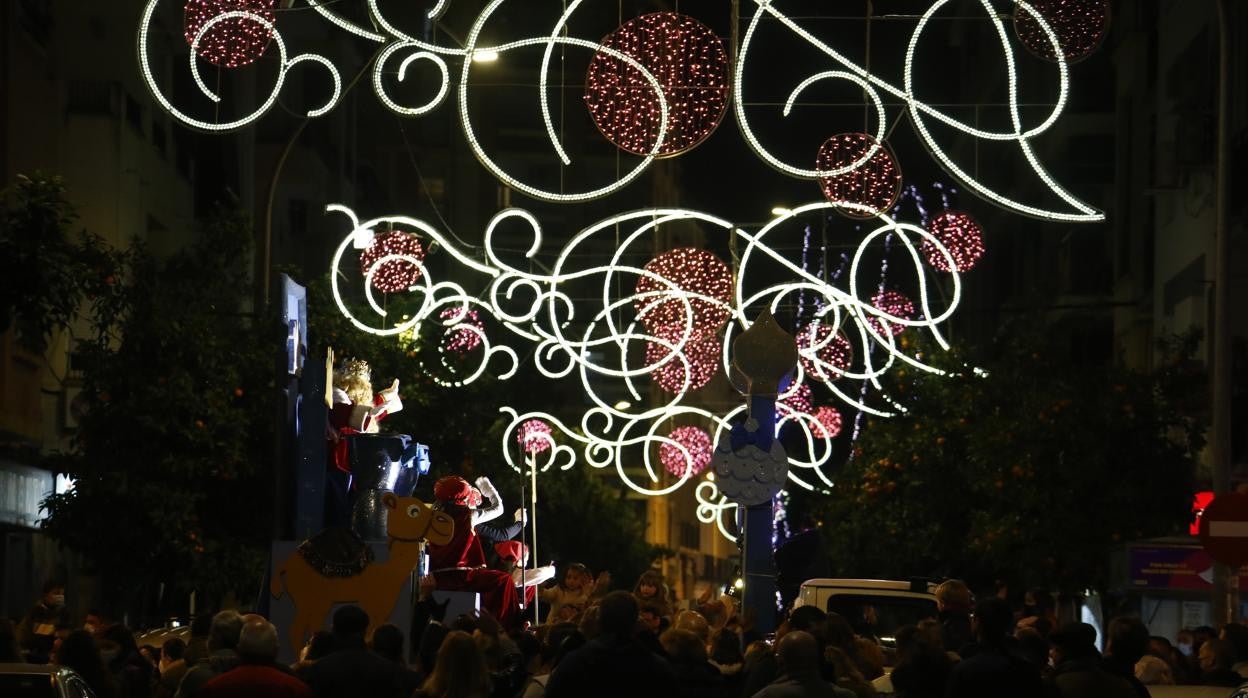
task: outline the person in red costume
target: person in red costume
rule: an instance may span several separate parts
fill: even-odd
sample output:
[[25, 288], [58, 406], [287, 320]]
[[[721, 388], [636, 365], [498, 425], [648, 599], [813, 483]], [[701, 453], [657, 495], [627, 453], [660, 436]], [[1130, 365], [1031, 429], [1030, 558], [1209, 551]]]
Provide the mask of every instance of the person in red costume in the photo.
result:
[[[472, 591], [481, 594], [481, 607], [494, 615], [504, 627], [512, 627], [519, 619], [519, 595], [510, 575], [501, 571], [487, 568], [484, 552], [475, 527], [503, 514], [502, 499], [486, 477], [477, 478], [475, 488], [460, 476], [444, 476], [434, 484], [434, 495], [438, 502], [436, 506], [453, 518], [455, 523], [455, 532], [450, 542], [444, 545], [428, 544], [427, 549], [430, 559], [430, 568], [439, 590], [450, 591]], [[483, 501], [482, 490], [489, 499], [489, 507], [481, 508]]]

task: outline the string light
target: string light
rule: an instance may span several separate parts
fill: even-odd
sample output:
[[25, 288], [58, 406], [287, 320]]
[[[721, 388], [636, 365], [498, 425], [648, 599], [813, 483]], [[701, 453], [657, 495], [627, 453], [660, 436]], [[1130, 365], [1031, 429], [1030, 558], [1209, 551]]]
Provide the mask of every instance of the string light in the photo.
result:
[[1043, 18], [1057, 38], [1062, 54], [1066, 61], [1077, 62], [1091, 55], [1102, 43], [1107, 33], [1110, 19], [1110, 0], [1030, 0], [1031, 12], [1017, 7], [1014, 16], [1014, 30], [1020, 41], [1032, 54], [1044, 60], [1054, 61], [1058, 58], [1048, 32], [1043, 29], [1036, 18], [1036, 13]]
[[795, 413], [806, 414], [810, 412], [812, 405], [812, 391], [809, 385], [800, 382], [778, 397], [778, 403], [791, 412]]
[[[669, 106], [666, 123], [667, 135], [656, 154], [661, 157], [677, 155], [695, 147], [715, 130], [727, 109], [729, 64], [723, 41], [702, 23], [691, 17], [673, 12], [656, 12], [632, 19], [604, 38], [601, 44], [633, 57], [658, 78]], [[644, 75], [606, 53], [596, 52], [588, 67], [584, 100], [594, 122], [608, 140], [621, 149], [634, 154], [645, 155], [655, 149], [662, 117], [659, 101]]]
[[[656, 366], [651, 376], [658, 386], [667, 393], [678, 394], [686, 390], [697, 390], [705, 386], [718, 371], [721, 346], [720, 340], [714, 335], [697, 340], [688, 342], [683, 352], [675, 352], [659, 342], [647, 342], [645, 362], [648, 366]], [[672, 359], [662, 366], [655, 365], [672, 355]], [[668, 338], [672, 343], [676, 343], [679, 338]]]
[[816, 320], [808, 324], [799, 331], [796, 338], [801, 363], [806, 374], [821, 380], [837, 380], [849, 370], [853, 356], [853, 349], [849, 340], [829, 325]]
[[[905, 320], [912, 319], [915, 311], [913, 303], [906, 296], [894, 290], [886, 290], [875, 295], [872, 300], [872, 306], [880, 311], [890, 318], [899, 318]], [[873, 316], [868, 322], [880, 334], [887, 334], [895, 337], [901, 334], [906, 328], [906, 324], [895, 322], [891, 322], [887, 319], [882, 320]]]
[[[932, 218], [927, 227], [940, 246], [929, 240], [924, 241], [922, 249], [930, 265], [935, 269], [946, 272], [956, 269], [961, 272], [972, 270], [985, 252], [982, 230], [978, 223], [968, 214], [955, 211], [947, 211]], [[949, 265], [949, 257], [952, 257], [953, 265]]]
[[[674, 339], [688, 326], [691, 339], [697, 339], [711, 335], [729, 318], [733, 288], [732, 274], [726, 264], [711, 252], [701, 249], [688, 247], [670, 250], [655, 257], [643, 267], [650, 275], [640, 275], [636, 283], [634, 306], [643, 324], [655, 334], [662, 332]], [[688, 305], [683, 301], [688, 298]]]
[[462, 355], [467, 353], [482, 345], [483, 325], [477, 310], [451, 307], [441, 311], [438, 316], [448, 328], [443, 345], [446, 350]]
[[398, 293], [410, 289], [420, 278], [423, 268], [424, 250], [416, 234], [398, 231], [390, 231], [377, 234], [373, 241], [360, 256], [361, 274], [373, 273], [371, 283], [374, 288], [383, 293]]
[[[184, 8], [184, 34], [188, 45], [194, 45], [196, 55], [214, 65], [224, 68], [237, 68], [254, 62], [262, 56], [273, 37], [272, 24], [275, 20], [274, 11], [276, 0], [188, 0]], [[200, 36], [200, 32], [211, 19], [229, 12], [243, 12], [262, 17], [268, 24], [258, 22], [247, 17], [235, 17], [216, 23]]]
[[540, 419], [530, 419], [522, 423], [516, 431], [516, 440], [526, 454], [533, 455], [546, 451], [551, 448], [553, 441], [551, 425]]
[[683, 426], [676, 428], [669, 433], [668, 437], [673, 443], [665, 443], [660, 446], [660, 461], [670, 474], [678, 476], [686, 475], [695, 476], [703, 472], [711, 460], [714, 449], [711, 439], [705, 430], [694, 426]]
[[840, 411], [831, 406], [824, 405], [817, 408], [812, 415], [815, 420], [815, 430], [818, 435], [827, 439], [832, 439], [839, 435], [843, 427], [843, 417]]
[[869, 152], [874, 151], [862, 165], [842, 174], [820, 178], [818, 183], [828, 201], [856, 203], [866, 207], [865, 211], [854, 208], [839, 209], [842, 214], [852, 218], [863, 219], [872, 217], [878, 212], [890, 210], [900, 196], [902, 176], [890, 149], [871, 135], [859, 132], [839, 134], [828, 139], [819, 149], [816, 166], [820, 171], [840, 168], [860, 160]]

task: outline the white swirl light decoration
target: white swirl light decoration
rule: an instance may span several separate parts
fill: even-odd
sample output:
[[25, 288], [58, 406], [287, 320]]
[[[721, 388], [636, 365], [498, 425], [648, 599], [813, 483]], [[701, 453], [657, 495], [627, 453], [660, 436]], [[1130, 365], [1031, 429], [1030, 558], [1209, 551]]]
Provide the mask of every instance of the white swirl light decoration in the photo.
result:
[[[369, 27], [337, 15], [327, 0], [307, 0], [307, 4], [332, 25], [361, 39], [385, 46], [373, 66], [372, 83], [380, 103], [400, 115], [412, 117], [428, 114], [444, 103], [452, 85], [446, 59], [463, 63], [459, 76], [457, 109], [463, 134], [474, 154], [499, 181], [538, 199], [567, 203], [588, 201], [618, 191], [640, 176], [660, 151], [669, 125], [669, 105], [658, 79], [634, 58], [594, 41], [566, 35], [572, 14], [586, 6], [581, 0], [566, 3], [549, 32], [492, 46], [479, 45], [480, 34], [492, 15], [508, 0], [493, 0], [474, 18], [465, 46], [442, 46], [404, 32], [384, 15], [377, 0], [368, 0]], [[1050, 130], [1063, 111], [1069, 94], [1069, 66], [1058, 35], [1043, 14], [1024, 0], [979, 0], [1000, 42], [1007, 76], [1011, 129], [996, 131], [982, 129], [958, 119], [924, 102], [912, 76], [920, 38], [948, 0], [935, 0], [918, 21], [906, 47], [903, 73], [897, 82], [876, 75], [823, 41], [781, 10], [782, 0], [753, 0], [757, 8], [742, 37], [732, 76], [733, 107], [740, 131], [750, 148], [765, 162], [786, 175], [810, 179], [834, 177], [857, 169], [874, 157], [880, 145], [869, 147], [858, 159], [826, 171], [790, 164], [767, 150], [750, 118], [745, 80], [752, 57], [765, 50], [774, 53], [792, 51], [788, 41], [764, 49], [757, 46], [760, 27], [765, 20], [778, 23], [829, 58], [835, 70], [818, 69], [792, 87], [780, 113], [789, 117], [803, 91], [822, 80], [846, 81], [861, 89], [875, 112], [873, 136], [880, 143], [889, 126], [883, 100], [885, 95], [905, 102], [916, 131], [934, 158], [966, 187], [999, 207], [1044, 219], [1078, 222], [1102, 221], [1105, 215], [1068, 192], [1048, 174], [1035, 155], [1030, 141]], [[468, 107], [469, 77], [475, 57], [488, 54], [498, 57], [521, 48], [541, 48], [541, 59], [534, 64], [542, 120], [554, 157], [565, 167], [573, 161], [557, 135], [549, 104], [551, 56], [555, 45], [579, 47], [618, 60], [639, 71], [658, 98], [662, 115], [658, 140], [631, 170], [612, 174], [609, 183], [577, 192], [551, 191], [512, 176], [488, 154], [477, 139]], [[933, 120], [975, 139], [1013, 143], [1046, 188], [1068, 206], [1064, 209], [1047, 208], [1011, 198], [959, 167], [933, 136], [927, 125]], [[148, 46], [155, 8], [162, 0], [148, 0], [139, 22], [138, 49], [141, 75], [156, 100], [174, 119], [197, 129], [215, 132], [235, 130], [256, 121], [273, 106], [290, 68], [300, 62], [316, 62], [327, 68], [333, 82], [333, 95], [325, 105], [308, 111], [310, 118], [322, 115], [338, 104], [341, 87], [340, 73], [329, 57], [307, 52], [287, 61], [284, 39], [273, 30], [280, 57], [277, 80], [272, 91], [251, 114], [216, 124], [178, 110], [161, 90], [154, 77]], [[1016, 10], [1040, 41], [1046, 40], [1055, 53], [1058, 95], [1051, 111], [1037, 125], [1026, 127], [1021, 120], [1014, 42], [1001, 19]], [[431, 62], [440, 79], [438, 88], [422, 105], [403, 105], [387, 93], [388, 68], [394, 56], [410, 50], [395, 72], [401, 83], [412, 61]], [[257, 23], [267, 33], [273, 23], [254, 13], [236, 10], [218, 17]], [[218, 97], [208, 88], [192, 58], [190, 70], [203, 95], [215, 101]], [[445, 12], [450, 0], [438, 0], [426, 14], [435, 21]], [[762, 62], [775, 63], [775, 55], [766, 55]]]
[[[981, 6], [1000, 39], [1008, 80], [1009, 107], [1013, 130], [996, 132], [980, 129], [946, 114], [918, 97], [913, 80], [913, 68], [918, 42], [932, 18], [949, 0], [936, 0], [920, 19], [911, 36], [905, 57], [901, 87], [872, 73], [813, 34], [778, 8], [776, 0], [753, 0], [758, 7], [743, 36], [734, 73], [734, 106], [739, 127], [744, 138], [758, 156], [780, 172], [802, 178], [830, 177], [855, 169], [875, 154], [870, 148], [859, 160], [837, 169], [822, 171], [795, 166], [772, 154], [761, 142], [750, 122], [744, 78], [758, 30], [764, 19], [774, 19], [844, 69], [817, 73], [801, 82], [792, 92], [782, 111], [787, 117], [799, 92], [818, 79], [845, 79], [863, 88], [877, 112], [877, 134], [886, 131], [885, 118], [877, 89], [905, 102], [916, 130], [932, 155], [950, 173], [983, 198], [1003, 208], [1043, 219], [1079, 222], [1103, 221], [1104, 214], [1074, 197], [1051, 177], [1035, 156], [1030, 141], [1052, 127], [1063, 110], [1069, 93], [1069, 70], [1057, 35], [1041, 15], [1026, 2], [1010, 0], [1007, 4], [1032, 18], [1055, 49], [1058, 72], [1058, 98], [1048, 116], [1036, 126], [1024, 128], [1019, 110], [1018, 80], [1013, 47], [1001, 20], [1002, 12], [994, 6], [1002, 0], [981, 0]], [[928, 117], [972, 137], [986, 140], [1014, 142], [1031, 168], [1050, 191], [1070, 206], [1069, 210], [1053, 210], [1019, 201], [993, 189], [959, 167], [933, 137], [927, 127]]]
[[[907, 353], [883, 327], [902, 324], [911, 332], [927, 332], [946, 347], [939, 325], [950, 318], [960, 298], [959, 273], [934, 271], [921, 251], [936, 250], [952, 261], [950, 253], [928, 230], [879, 214], [852, 259], [847, 289], [833, 286], [790, 261], [777, 237], [800, 229], [802, 216], [822, 216], [855, 205], [822, 201], [798, 207], [751, 233], [721, 218], [689, 209], [650, 209], [614, 215], [586, 227], [560, 248], [544, 251], [542, 223], [524, 209], [509, 209], [496, 214], [486, 227], [483, 251], [466, 252], [456, 241], [424, 221], [402, 216], [388, 216], [362, 221], [344, 205], [329, 209], [346, 217], [350, 231], [335, 252], [331, 278], [336, 303], [356, 328], [384, 336], [414, 330], [425, 321], [473, 333], [483, 346], [458, 360], [424, 368], [444, 385], [467, 385], [492, 370], [502, 380], [515, 374], [522, 361], [547, 379], [576, 381], [590, 403], [571, 424], [550, 413], [502, 408], [508, 422], [502, 447], [505, 462], [521, 472], [530, 467], [513, 442], [516, 427], [532, 418], [544, 421], [559, 437], [555, 447], [532, 458], [536, 470], [567, 469], [579, 461], [599, 469], [612, 468], [625, 486], [644, 495], [661, 495], [676, 491], [695, 476], [691, 471], [671, 475], [658, 460], [662, 446], [683, 447], [669, 436], [672, 424], [705, 424], [716, 441], [746, 409], [743, 404], [723, 414], [690, 405], [690, 364], [700, 336], [695, 308], [721, 308], [729, 319], [722, 336], [711, 334], [723, 361], [735, 333], [747, 329], [760, 308], [787, 307], [800, 292], [819, 301], [818, 322], [837, 328], [858, 361], [816, 376], [797, 365], [794, 385], [821, 390], [821, 397], [884, 417], [905, 409], [881, 389], [881, 376], [903, 365], [939, 375], [942, 371]], [[694, 221], [714, 236], [736, 237], [741, 252], [733, 296], [727, 301], [688, 290], [643, 265], [653, 256], [649, 244], [656, 227], [676, 221]], [[388, 310], [369, 300], [369, 279], [359, 280], [357, 257], [375, 230], [410, 230], [432, 241], [452, 259], [425, 270], [408, 295], [392, 295]], [[832, 435], [806, 405], [797, 410], [781, 407], [779, 424], [787, 433], [790, 484], [811, 491], [826, 491], [835, 484], [831, 473]], [[914, 300], [914, 317], [895, 317], [871, 304], [878, 289], [865, 281], [872, 275], [863, 260], [891, 236], [890, 282], [903, 285]], [[674, 365], [682, 385], [640, 408], [616, 409], [621, 389], [643, 402], [635, 384]], [[929, 294], [928, 275], [951, 279], [948, 306], [938, 308]], [[659, 305], [656, 300], [672, 303], [663, 328], [647, 329], [645, 314]], [[616, 252], [607, 260], [588, 251], [602, 249], [608, 240]], [[554, 259], [536, 267], [549, 272], [532, 272], [530, 262], [540, 256]], [[449, 267], [454, 281], [434, 277], [434, 270]], [[473, 309], [480, 323], [455, 322]], [[362, 284], [350, 294], [357, 300], [348, 303], [346, 283]], [[650, 346], [659, 346], [661, 357], [645, 356]], [[390, 319], [400, 306], [406, 320]], [[528, 244], [514, 242], [528, 234]]]
[[271, 34], [278, 53], [278, 73], [274, 86], [268, 95], [253, 112], [231, 121], [215, 123], [202, 120], [182, 112], [165, 96], [157, 82], [151, 65], [148, 45], [153, 15], [161, 0], [149, 0], [141, 16], [138, 43], [140, 72], [145, 84], [158, 104], [175, 119], [193, 128], [211, 132], [224, 132], [244, 127], [264, 115], [275, 103], [290, 69], [301, 62], [313, 62], [322, 65], [329, 73], [333, 86], [332, 95], [325, 104], [306, 113], [309, 118], [321, 116], [336, 106], [341, 94], [341, 76], [331, 60], [317, 54], [307, 53], [288, 58], [285, 42], [273, 23], [261, 15], [245, 11], [231, 11], [220, 14], [205, 22], [199, 29], [191, 43], [189, 66], [194, 80], [202, 94], [213, 102], [220, 102], [219, 96], [206, 85], [199, 73], [196, 52], [200, 41], [214, 26], [232, 20], [246, 20], [258, 24]]

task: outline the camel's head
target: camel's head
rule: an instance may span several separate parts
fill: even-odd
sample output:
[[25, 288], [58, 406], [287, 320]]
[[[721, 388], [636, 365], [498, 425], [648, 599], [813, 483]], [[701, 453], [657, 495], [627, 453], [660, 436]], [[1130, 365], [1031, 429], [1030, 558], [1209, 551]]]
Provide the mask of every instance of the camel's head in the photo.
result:
[[381, 500], [389, 510], [387, 521], [387, 534], [391, 539], [410, 542], [426, 540], [431, 543], [441, 545], [449, 543], [454, 533], [454, 520], [444, 512], [436, 511], [429, 505], [414, 497], [400, 497], [390, 492], [385, 492]]

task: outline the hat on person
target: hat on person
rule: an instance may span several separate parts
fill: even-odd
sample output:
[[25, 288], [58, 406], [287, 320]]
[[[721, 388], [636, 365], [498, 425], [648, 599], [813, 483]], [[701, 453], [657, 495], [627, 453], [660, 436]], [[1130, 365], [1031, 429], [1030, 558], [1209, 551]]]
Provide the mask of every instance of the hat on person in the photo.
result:
[[444, 476], [435, 482], [434, 489], [434, 495], [437, 500], [463, 506], [476, 506], [480, 504], [481, 500], [480, 492], [475, 489], [463, 478], [459, 476]]
[[494, 545], [495, 552], [502, 559], [512, 559], [523, 565], [527, 560], [528, 552], [527, 547], [522, 542], [513, 540], [499, 542]]

